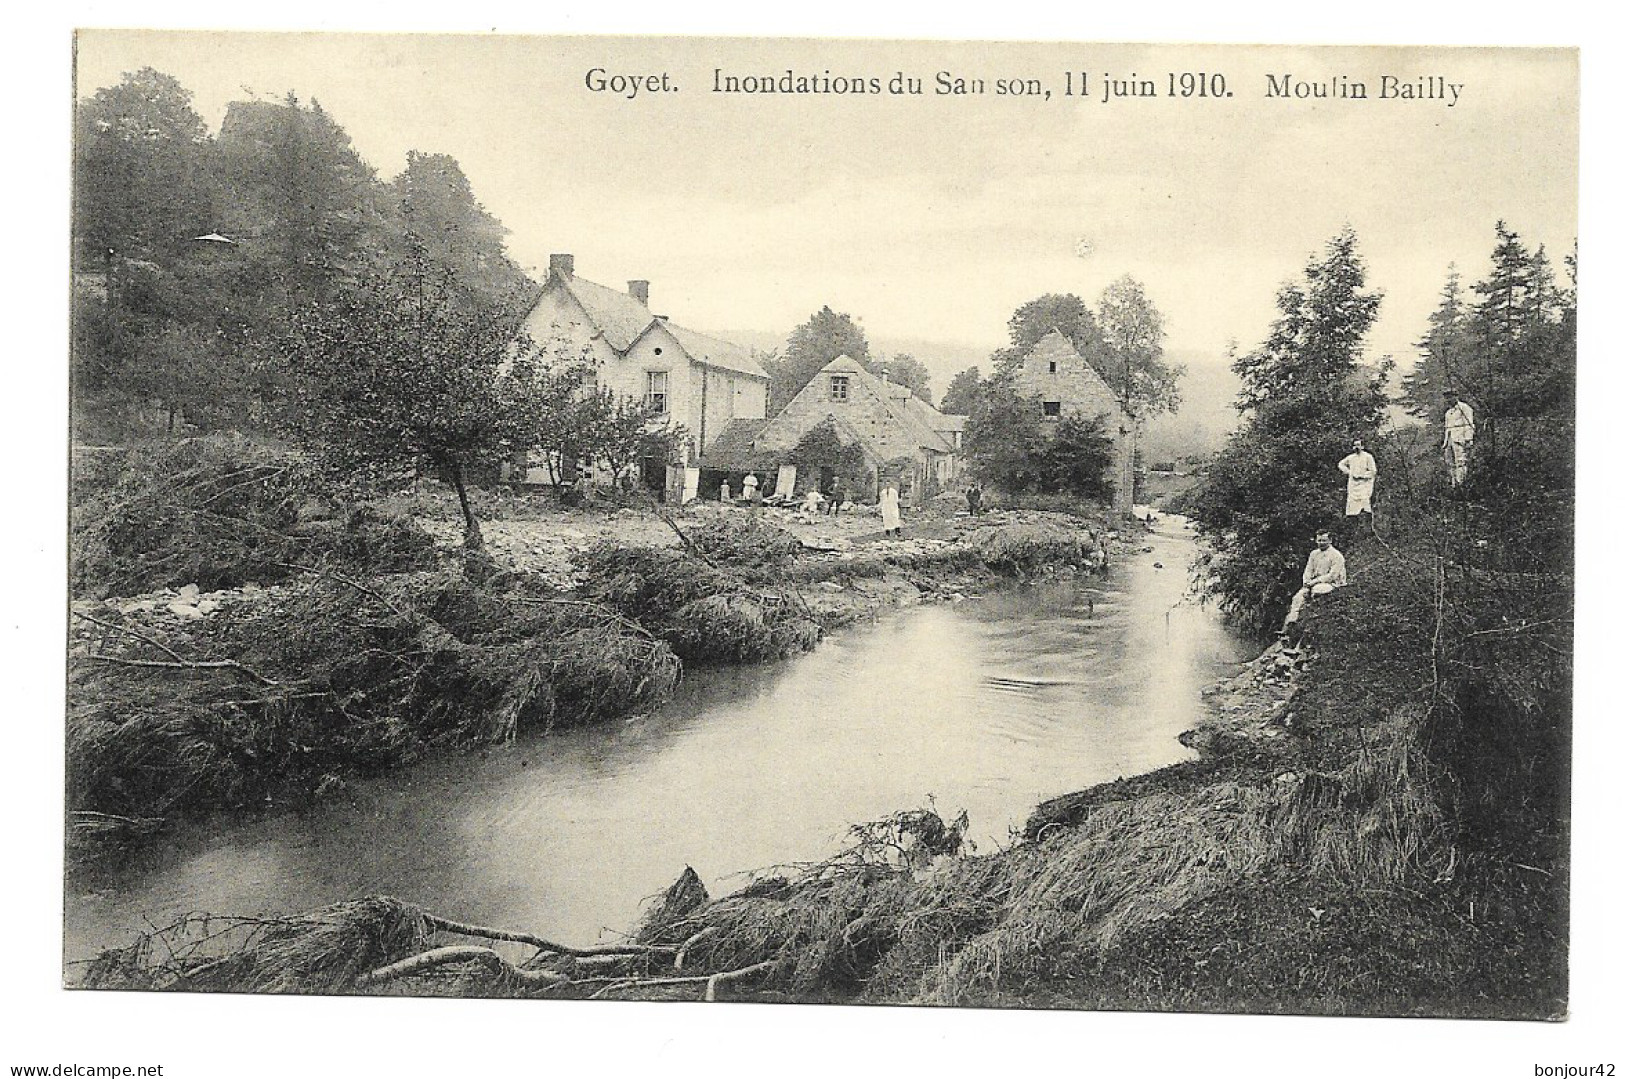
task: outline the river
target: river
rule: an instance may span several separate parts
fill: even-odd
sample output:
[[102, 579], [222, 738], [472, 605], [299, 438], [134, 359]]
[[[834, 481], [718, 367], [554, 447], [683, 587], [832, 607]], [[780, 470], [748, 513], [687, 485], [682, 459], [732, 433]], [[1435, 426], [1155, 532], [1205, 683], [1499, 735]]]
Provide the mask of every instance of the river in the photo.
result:
[[335, 798], [309, 811], [183, 826], [117, 869], [70, 883], [65, 902], [65, 955], [77, 960], [189, 911], [250, 915], [297, 912], [363, 894], [392, 894], [445, 916], [587, 944], [634, 926], [641, 900], [660, 891], [691, 864], [715, 895], [740, 886], [754, 868], [824, 857], [842, 847], [848, 825], [933, 802], [945, 818], [966, 809], [979, 851], [1009, 843], [1035, 804], [1047, 798], [1188, 758], [1177, 737], [1199, 714], [1201, 686], [1230, 672], [1246, 651], [1210, 610], [1183, 598], [1195, 542], [1179, 520], [1166, 518], [1134, 548], [1122, 550], [1108, 580], [1038, 584], [957, 603], [910, 608], [831, 635], [811, 654], [764, 666], [692, 671], [670, 703], [652, 714], [468, 754], [440, 756], [388, 777], [354, 782]]

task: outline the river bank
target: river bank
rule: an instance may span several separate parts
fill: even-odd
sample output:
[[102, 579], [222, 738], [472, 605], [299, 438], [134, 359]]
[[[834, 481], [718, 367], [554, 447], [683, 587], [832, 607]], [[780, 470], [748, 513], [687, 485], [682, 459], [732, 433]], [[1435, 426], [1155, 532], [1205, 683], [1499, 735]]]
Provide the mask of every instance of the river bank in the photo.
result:
[[1203, 694], [1206, 707], [1182, 739], [1202, 757], [1042, 802], [1016, 843], [984, 854], [966, 849], [966, 823], [925, 808], [898, 812], [853, 829], [849, 846], [831, 858], [762, 872], [717, 898], [691, 870], [674, 882], [625, 940], [603, 944], [561, 943], [512, 925], [472, 926], [451, 912], [380, 898], [238, 925], [233, 949], [197, 949], [187, 926], [102, 955], [83, 980], [89, 986], [648, 999], [712, 999], [1546, 1018], [1563, 1011], [1563, 853], [1560, 844], [1512, 846], [1512, 837], [1472, 838], [1437, 752], [1434, 716], [1411, 688], [1416, 656], [1375, 689], [1363, 676], [1378, 653], [1404, 646], [1393, 622], [1371, 617], [1395, 594], [1374, 585], [1313, 609], [1301, 649], [1271, 646]]
[[[1433, 601], [1447, 571], [1476, 587], [1488, 570], [1450, 567], [1385, 542], [1350, 547], [1351, 586], [1311, 606], [1300, 649], [1269, 648], [1197, 699], [1172, 731], [1201, 756], [1041, 802], [1018, 840], [987, 853], [966, 849], [967, 825], [923, 805], [856, 826], [844, 851], [762, 874], [716, 898], [689, 872], [622, 942], [560, 944], [520, 924], [468, 925], [465, 912], [371, 898], [292, 917], [272, 913], [238, 920], [224, 937], [189, 919], [105, 953], [79, 979], [84, 986], [545, 996], [650, 996], [1542, 1018], [1564, 1011], [1567, 867], [1561, 670], [1525, 642], [1560, 631], [1565, 592], [1503, 573], [1450, 609]], [[270, 584], [229, 579], [235, 562], [162, 547], [140, 564], [120, 555], [113, 568], [148, 580], [171, 560], [212, 567], [239, 594], [167, 593], [122, 610], [117, 599], [77, 612], [70, 739], [70, 797], [83, 810], [153, 799], [172, 815], [251, 813], [321, 800], [367, 768], [387, 771], [432, 752], [635, 714], [661, 701], [684, 666], [747, 664], [812, 648], [827, 630], [892, 608], [971, 595], [997, 581], [1096, 569], [1112, 539], [1102, 522], [1013, 511], [973, 521], [944, 512], [906, 520], [902, 542], [848, 518], [849, 535], [797, 534], [792, 514], [703, 507], [667, 519], [630, 509], [556, 516], [579, 534], [548, 533], [549, 508], [494, 513], [495, 554], [470, 559], [441, 541], [426, 564], [421, 525], [387, 505], [325, 528], [323, 560], [258, 555], [262, 566], [296, 565]], [[367, 576], [344, 553], [376, 550], [381, 535], [403, 569]], [[1507, 590], [1518, 590], [1519, 623], [1507, 622]]]
[[[384, 502], [366, 510], [394, 536], [431, 536], [400, 571], [368, 573], [365, 555], [349, 562], [286, 555], [273, 564], [261, 556], [233, 578], [231, 557], [208, 557], [210, 536], [133, 564], [138, 575], [174, 556], [216, 567], [210, 581], [234, 585], [205, 591], [193, 582], [133, 596], [82, 597], [73, 603], [69, 732], [69, 845], [75, 866], [119, 859], [175, 821], [222, 813], [256, 816], [322, 802], [354, 780], [417, 762], [429, 753], [511, 740], [521, 731], [562, 729], [644, 712], [667, 699], [686, 667], [759, 662], [811, 649], [825, 632], [904, 606], [965, 598], [1009, 580], [1104, 569], [1108, 539], [1101, 520], [1018, 511], [969, 520], [947, 510], [910, 516], [904, 539], [884, 538], [862, 509], [833, 521], [774, 510], [698, 506], [671, 513], [627, 506], [567, 511], [546, 498], [510, 499], [497, 509], [486, 556], [470, 562], [459, 549], [449, 498], [417, 495], [406, 506]], [[350, 511], [302, 507], [277, 523], [288, 530], [348, 535]], [[242, 576], [270, 565], [283, 571], [266, 585]], [[241, 526], [223, 538], [239, 544]]]

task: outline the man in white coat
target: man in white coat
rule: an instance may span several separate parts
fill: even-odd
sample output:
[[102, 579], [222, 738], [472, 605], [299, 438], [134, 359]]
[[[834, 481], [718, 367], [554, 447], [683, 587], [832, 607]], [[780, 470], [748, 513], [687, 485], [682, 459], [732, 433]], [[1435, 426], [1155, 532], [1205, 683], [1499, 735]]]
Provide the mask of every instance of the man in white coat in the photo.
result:
[[1442, 448], [1451, 486], [1457, 487], [1465, 480], [1471, 448], [1475, 435], [1475, 420], [1473, 408], [1460, 398], [1460, 394], [1452, 394], [1453, 404], [1444, 415], [1444, 440]]
[[1364, 449], [1362, 440], [1356, 439], [1353, 444], [1353, 451], [1338, 463], [1338, 469], [1348, 477], [1345, 516], [1352, 517], [1371, 512], [1371, 503], [1377, 469], [1374, 457]]

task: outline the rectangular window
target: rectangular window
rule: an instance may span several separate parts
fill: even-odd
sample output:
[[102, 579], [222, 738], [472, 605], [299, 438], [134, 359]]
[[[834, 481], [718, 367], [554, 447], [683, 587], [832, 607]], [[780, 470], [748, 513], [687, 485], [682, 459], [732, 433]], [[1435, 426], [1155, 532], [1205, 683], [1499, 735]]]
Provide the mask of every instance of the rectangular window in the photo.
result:
[[849, 375], [831, 375], [830, 380], [830, 399], [836, 401], [845, 401], [849, 399]]
[[650, 371], [645, 374], [647, 379], [645, 401], [647, 407], [657, 415], [665, 415], [668, 410], [668, 372], [662, 371]]
[[1048, 364], [1048, 369], [1049, 373], [1057, 373], [1057, 361], [1051, 360]]
[[1043, 401], [1043, 415], [1047, 418], [1058, 418], [1061, 414], [1061, 401]]

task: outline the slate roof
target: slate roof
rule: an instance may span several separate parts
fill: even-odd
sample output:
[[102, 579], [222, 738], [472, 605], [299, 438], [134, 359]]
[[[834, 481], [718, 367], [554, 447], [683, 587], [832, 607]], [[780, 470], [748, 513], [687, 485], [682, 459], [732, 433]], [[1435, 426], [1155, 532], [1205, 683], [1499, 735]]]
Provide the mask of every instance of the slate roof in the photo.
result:
[[769, 422], [766, 418], [736, 419], [730, 421], [704, 451], [699, 462], [702, 467], [716, 469], [741, 470], [765, 467], [769, 456], [757, 453], [753, 447], [756, 437]]
[[663, 326], [674, 336], [693, 360], [704, 364], [762, 379], [769, 377], [746, 348], [666, 321]]
[[644, 304], [631, 295], [572, 274], [550, 280], [547, 287], [563, 287], [579, 302], [593, 326], [616, 352], [624, 354], [657, 324], [663, 326], [695, 362], [764, 380], [769, 377], [746, 348], [659, 318]]
[[627, 293], [598, 284], [577, 276], [554, 278], [577, 299], [596, 328], [617, 352], [624, 353], [656, 320], [649, 308]]

